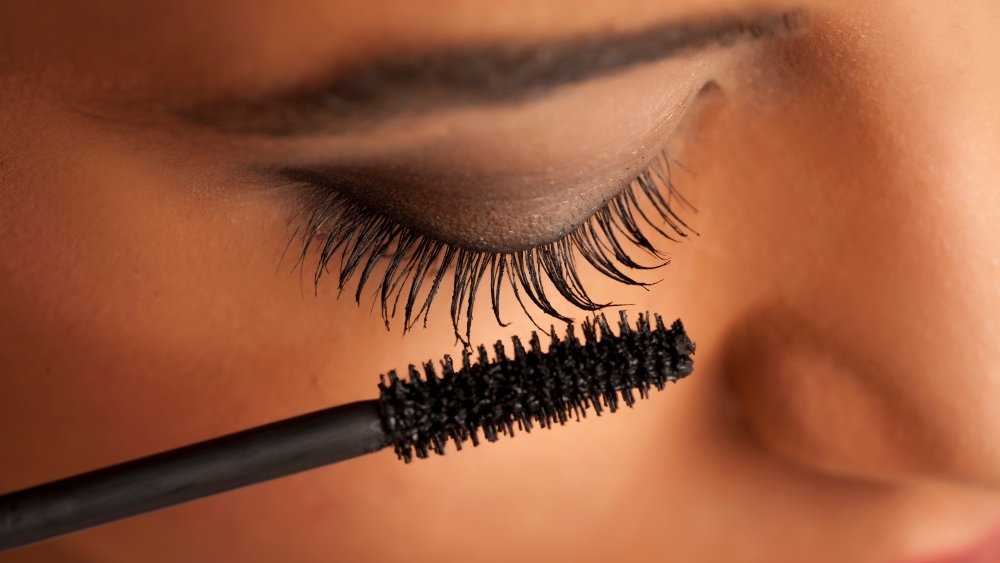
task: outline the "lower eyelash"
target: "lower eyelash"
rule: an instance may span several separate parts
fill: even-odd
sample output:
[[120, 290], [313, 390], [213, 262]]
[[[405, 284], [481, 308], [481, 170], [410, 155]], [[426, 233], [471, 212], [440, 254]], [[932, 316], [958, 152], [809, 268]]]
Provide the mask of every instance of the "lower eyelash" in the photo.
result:
[[[302, 248], [295, 266], [302, 269], [316, 246], [320, 253], [313, 279], [314, 287], [330, 272], [331, 261], [339, 256], [339, 267], [336, 272], [340, 292], [357, 275], [354, 298], [360, 304], [364, 288], [370, 283], [377, 264], [387, 259], [384, 273], [375, 293], [387, 329], [398, 312], [402, 311], [404, 333], [414, 327], [422, 318], [425, 327], [430, 305], [439, 292], [448, 271], [452, 272], [451, 320], [457, 338], [468, 345], [476, 296], [487, 273], [492, 312], [501, 327], [500, 296], [504, 282], [510, 285], [516, 300], [529, 319], [538, 326], [527, 306], [526, 300], [543, 312], [566, 322], [572, 320], [559, 311], [547, 295], [546, 281], [569, 304], [590, 312], [615, 305], [593, 301], [578, 275], [577, 256], [583, 259], [596, 271], [622, 284], [645, 287], [651, 284], [634, 279], [626, 270], [647, 270], [668, 265], [670, 259], [656, 249], [644, 232], [644, 227], [673, 242], [693, 231], [673, 210], [670, 203], [676, 200], [693, 211], [693, 207], [676, 191], [671, 181], [668, 155], [662, 154], [604, 207], [571, 232], [557, 240], [530, 249], [502, 252], [473, 250], [438, 241], [402, 225], [329, 188], [305, 183], [305, 197], [292, 222], [299, 221], [288, 245], [300, 237]], [[623, 241], [657, 260], [653, 266], [638, 263]], [[644, 201], [666, 228], [656, 225], [641, 206]], [[421, 289], [429, 282], [429, 289], [421, 296]], [[666, 187], [666, 198], [660, 191]]]

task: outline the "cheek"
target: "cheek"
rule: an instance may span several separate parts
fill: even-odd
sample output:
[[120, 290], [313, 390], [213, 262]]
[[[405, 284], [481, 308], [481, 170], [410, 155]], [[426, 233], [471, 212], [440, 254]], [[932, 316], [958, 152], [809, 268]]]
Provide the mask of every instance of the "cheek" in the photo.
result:
[[[338, 403], [373, 397], [378, 374], [457, 349], [444, 298], [438, 300], [428, 330], [387, 332], [367, 301], [336, 300], [335, 280], [330, 280], [313, 296], [308, 262], [303, 283], [294, 267], [294, 253], [275, 271], [290, 234], [285, 206], [268, 197], [211, 197], [226, 180], [183, 165], [167, 166], [153, 158], [100, 139], [45, 137], [45, 149], [62, 157], [52, 164], [32, 150], [21, 150], [16, 163], [3, 169], [13, 196], [1, 211], [0, 224], [9, 227], [0, 279], [0, 310], [17, 319], [16, 325], [0, 323], [0, 372], [18, 374], [0, 381], [0, 427], [24, 430], [0, 434], [0, 452], [32, 462], [0, 467], [2, 489], [15, 489]], [[445, 546], [467, 552], [482, 548], [482, 533], [458, 533], [446, 525], [438, 535], [412, 523], [414, 514], [442, 520], [457, 513], [473, 515], [469, 527], [514, 527], [512, 535], [548, 545], [552, 536], [539, 519], [576, 529], [611, 528], [600, 519], [635, 500], [634, 484], [656, 482], [654, 476], [606, 483], [603, 476], [638, 473], [635, 442], [653, 442], [658, 426], [648, 419], [656, 409], [644, 409], [646, 419], [618, 415], [499, 444], [473, 452], [404, 467], [387, 453], [115, 524], [61, 540], [66, 545], [110, 553], [135, 551], [171, 553], [197, 544], [208, 552], [231, 552], [235, 543], [249, 550], [271, 545], [287, 553], [289, 537], [301, 538], [293, 548], [307, 553], [384, 550]], [[532, 331], [508, 292], [502, 297], [511, 326], [499, 328], [483, 308], [475, 331], [484, 343]], [[630, 520], [604, 532], [616, 554], [636, 533]], [[372, 543], [388, 526], [402, 540], [388, 545]], [[509, 535], [493, 535], [486, 552], [502, 551]], [[599, 275], [586, 279], [610, 294], [617, 288]], [[578, 486], [564, 487], [544, 475], [569, 475]], [[525, 505], [548, 508], [525, 518]], [[579, 460], [588, 458], [587, 471], [580, 471]], [[581, 500], [579, 488], [593, 491]]]
[[[0, 267], [0, 318], [15, 320], [0, 324], [0, 372], [17, 375], [3, 379], [0, 395], [0, 427], [24, 429], [0, 436], [0, 450], [33, 462], [0, 470], [4, 486], [25, 485], [325, 406], [373, 396], [378, 373], [400, 365], [400, 356], [423, 360], [429, 349], [449, 350], [454, 340], [447, 337], [399, 344], [399, 333], [387, 334], [378, 316], [346, 299], [337, 302], [335, 280], [313, 293], [310, 262], [301, 278], [295, 268], [295, 242], [284, 261], [279, 262], [292, 231], [287, 224], [290, 208], [270, 191], [239, 185], [224, 199], [218, 186], [233, 181], [178, 162], [165, 163], [158, 157], [98, 136], [76, 135], [72, 122], [53, 124], [60, 133], [27, 129], [9, 137], [21, 141], [0, 171], [5, 180], [0, 219], [4, 259]], [[80, 436], [101, 437], [97, 444]]]

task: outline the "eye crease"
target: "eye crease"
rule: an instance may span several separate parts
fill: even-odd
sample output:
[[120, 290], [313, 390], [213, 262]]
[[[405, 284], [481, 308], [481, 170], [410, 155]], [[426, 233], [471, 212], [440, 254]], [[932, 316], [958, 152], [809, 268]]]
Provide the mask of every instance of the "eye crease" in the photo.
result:
[[[302, 246], [295, 266], [302, 268], [318, 254], [312, 281], [316, 286], [328, 274], [334, 274], [341, 292], [353, 283], [355, 300], [360, 304], [365, 288], [373, 285], [382, 316], [388, 329], [393, 318], [401, 314], [404, 333], [422, 321], [426, 325], [431, 303], [438, 296], [451, 272], [451, 321], [457, 338], [468, 344], [477, 295], [481, 289], [488, 289], [491, 309], [498, 324], [506, 325], [501, 315], [501, 295], [504, 284], [509, 285], [521, 310], [537, 325], [528, 305], [561, 320], [571, 321], [552, 300], [551, 290], [572, 306], [591, 312], [614, 304], [593, 299], [579, 276], [580, 262], [618, 283], [634, 286], [649, 285], [635, 278], [633, 271], [654, 269], [669, 264], [669, 258], [652, 241], [658, 238], [677, 241], [693, 232], [674, 209], [674, 203], [693, 209], [670, 182], [670, 156], [663, 152], [606, 204], [566, 234], [553, 241], [519, 250], [491, 251], [470, 248], [439, 240], [390, 218], [304, 171], [286, 170], [282, 174], [298, 188], [302, 199], [292, 220], [297, 224], [289, 244], [299, 240]], [[649, 266], [637, 260], [636, 252], [653, 261]]]

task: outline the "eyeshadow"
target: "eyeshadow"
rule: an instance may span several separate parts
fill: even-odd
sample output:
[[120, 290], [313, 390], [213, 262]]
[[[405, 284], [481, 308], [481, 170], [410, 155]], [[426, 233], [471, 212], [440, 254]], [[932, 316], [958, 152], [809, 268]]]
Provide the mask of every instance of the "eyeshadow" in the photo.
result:
[[[467, 178], [460, 174], [443, 174], [391, 166], [333, 167], [317, 169], [284, 169], [279, 172], [284, 178], [322, 190], [333, 191], [400, 224], [443, 242], [474, 250], [497, 252], [519, 251], [557, 240], [577, 228], [627, 187], [636, 175], [625, 175], [628, 171], [574, 178], [529, 176], [509, 178]], [[629, 166], [629, 170], [637, 170], [638, 166]]]

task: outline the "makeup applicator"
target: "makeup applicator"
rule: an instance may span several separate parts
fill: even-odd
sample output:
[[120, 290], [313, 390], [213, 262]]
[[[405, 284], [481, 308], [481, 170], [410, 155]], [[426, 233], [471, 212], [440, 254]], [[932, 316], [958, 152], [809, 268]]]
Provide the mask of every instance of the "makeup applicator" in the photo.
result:
[[602, 315], [582, 323], [583, 340], [577, 338], [571, 323], [563, 340], [554, 334], [547, 352], [534, 332], [527, 348], [514, 336], [510, 358], [502, 342], [495, 342], [493, 358], [482, 345], [474, 356], [466, 350], [457, 369], [447, 355], [440, 364], [440, 376], [432, 362], [424, 363], [421, 371], [411, 365], [406, 381], [390, 370], [379, 382], [380, 398], [341, 405], [0, 496], [0, 552], [105, 523], [370, 453], [392, 446], [402, 461], [443, 453], [449, 439], [459, 450], [466, 441], [478, 446], [481, 436], [491, 442], [518, 429], [529, 433], [535, 425], [546, 428], [585, 416], [587, 410], [616, 412], [621, 401], [632, 407], [636, 391], [641, 398], [692, 373], [694, 346], [678, 319], [668, 330], [659, 316], [640, 315], [634, 329], [621, 311], [617, 336]]

